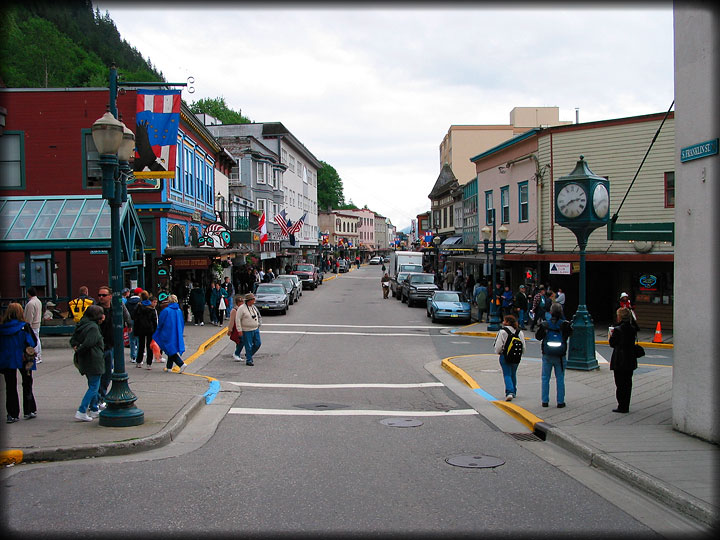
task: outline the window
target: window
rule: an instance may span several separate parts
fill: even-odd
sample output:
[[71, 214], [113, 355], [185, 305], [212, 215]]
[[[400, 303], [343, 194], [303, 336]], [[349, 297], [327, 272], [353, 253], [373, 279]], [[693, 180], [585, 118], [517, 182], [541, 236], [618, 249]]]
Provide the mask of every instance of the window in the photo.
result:
[[282, 157], [281, 158], [283, 164], [287, 165], [288, 163], [288, 151], [283, 149], [281, 153]]
[[500, 202], [501, 206], [501, 224], [509, 223], [510, 217], [509, 186], [503, 186], [500, 191], [501, 198]]
[[675, 184], [674, 171], [664, 173], [664, 184], [665, 204], [665, 208], [675, 208]]
[[266, 183], [265, 176], [265, 164], [261, 162], [257, 162], [257, 169], [256, 182], [259, 184], [264, 184]]
[[[266, 200], [260, 198], [256, 200], [256, 205], [257, 211], [262, 212], [260, 213], [265, 212], [266, 208]], [[266, 221], [267, 223], [267, 218]]]
[[194, 163], [192, 149], [189, 148], [185, 148], [185, 157], [184, 161], [185, 165], [184, 178], [184, 186], [185, 192], [189, 192], [189, 187], [193, 177], [194, 177], [193, 171]]
[[183, 162], [184, 150], [182, 144], [178, 142], [178, 146], [176, 162], [176, 172], [175, 177], [171, 179], [170, 186], [172, 190], [178, 190], [178, 185], [182, 178], [183, 170]]
[[291, 172], [295, 172], [295, 158], [292, 156], [290, 156], [289, 159], [289, 169]]
[[485, 191], [485, 213], [486, 215], [485, 222], [487, 225], [491, 225], [493, 221], [493, 217], [492, 213], [493, 207], [493, 191]]
[[527, 222], [529, 219], [529, 193], [528, 182], [526, 181], [518, 184], [518, 222]]

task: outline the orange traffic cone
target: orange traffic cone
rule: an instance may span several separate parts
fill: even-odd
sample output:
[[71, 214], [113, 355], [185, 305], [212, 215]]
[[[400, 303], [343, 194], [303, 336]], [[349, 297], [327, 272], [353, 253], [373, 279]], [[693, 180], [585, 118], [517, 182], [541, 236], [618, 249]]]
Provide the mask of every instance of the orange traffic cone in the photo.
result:
[[658, 321], [655, 332], [654, 337], [652, 341], [654, 343], [662, 343], [662, 339], [661, 326], [660, 322]]

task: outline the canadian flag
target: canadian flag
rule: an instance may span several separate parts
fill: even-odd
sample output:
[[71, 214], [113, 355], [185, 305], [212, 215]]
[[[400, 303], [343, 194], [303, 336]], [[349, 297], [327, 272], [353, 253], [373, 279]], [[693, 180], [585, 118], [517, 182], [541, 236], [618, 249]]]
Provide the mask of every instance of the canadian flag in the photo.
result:
[[265, 213], [263, 212], [259, 222], [259, 226], [258, 228], [260, 235], [260, 244], [261, 246], [267, 241], [268, 237], [267, 230]]

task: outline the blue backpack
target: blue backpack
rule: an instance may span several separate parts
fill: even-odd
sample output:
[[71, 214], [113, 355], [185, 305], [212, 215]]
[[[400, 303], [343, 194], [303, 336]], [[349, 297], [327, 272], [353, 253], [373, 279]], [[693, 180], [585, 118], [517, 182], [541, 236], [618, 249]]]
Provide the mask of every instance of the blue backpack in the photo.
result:
[[556, 321], [550, 320], [547, 323], [547, 330], [542, 342], [542, 350], [543, 354], [560, 357], [565, 356], [567, 349], [567, 342], [563, 338], [560, 320]]

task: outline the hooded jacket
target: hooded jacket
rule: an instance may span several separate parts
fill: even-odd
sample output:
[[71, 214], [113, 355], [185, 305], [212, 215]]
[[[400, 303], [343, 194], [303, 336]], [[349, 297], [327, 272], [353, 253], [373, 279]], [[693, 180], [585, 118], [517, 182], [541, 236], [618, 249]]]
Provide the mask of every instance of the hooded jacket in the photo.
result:
[[183, 336], [184, 322], [183, 312], [177, 303], [170, 303], [167, 307], [160, 312], [158, 324], [157, 328], [153, 335], [153, 338], [160, 348], [169, 356], [184, 353], [185, 349]]
[[74, 357], [74, 362], [81, 375], [102, 375], [105, 373], [104, 348], [104, 342], [100, 327], [95, 321], [85, 316], [77, 324], [74, 332], [70, 340], [70, 346], [77, 347]]
[[[28, 346], [35, 347], [36, 343], [35, 337], [28, 322], [17, 320], [10, 320], [0, 326], [0, 352], [0, 368], [18, 369], [22, 369], [23, 365], [23, 354], [24, 348]], [[32, 370], [37, 369], [34, 363]], [[29, 331], [25, 330], [26, 324]]]
[[134, 326], [133, 331], [135, 336], [141, 337], [148, 336], [152, 336], [157, 328], [158, 320], [158, 316], [156, 311], [152, 306], [150, 300], [142, 300], [136, 308], [134, 314]]

